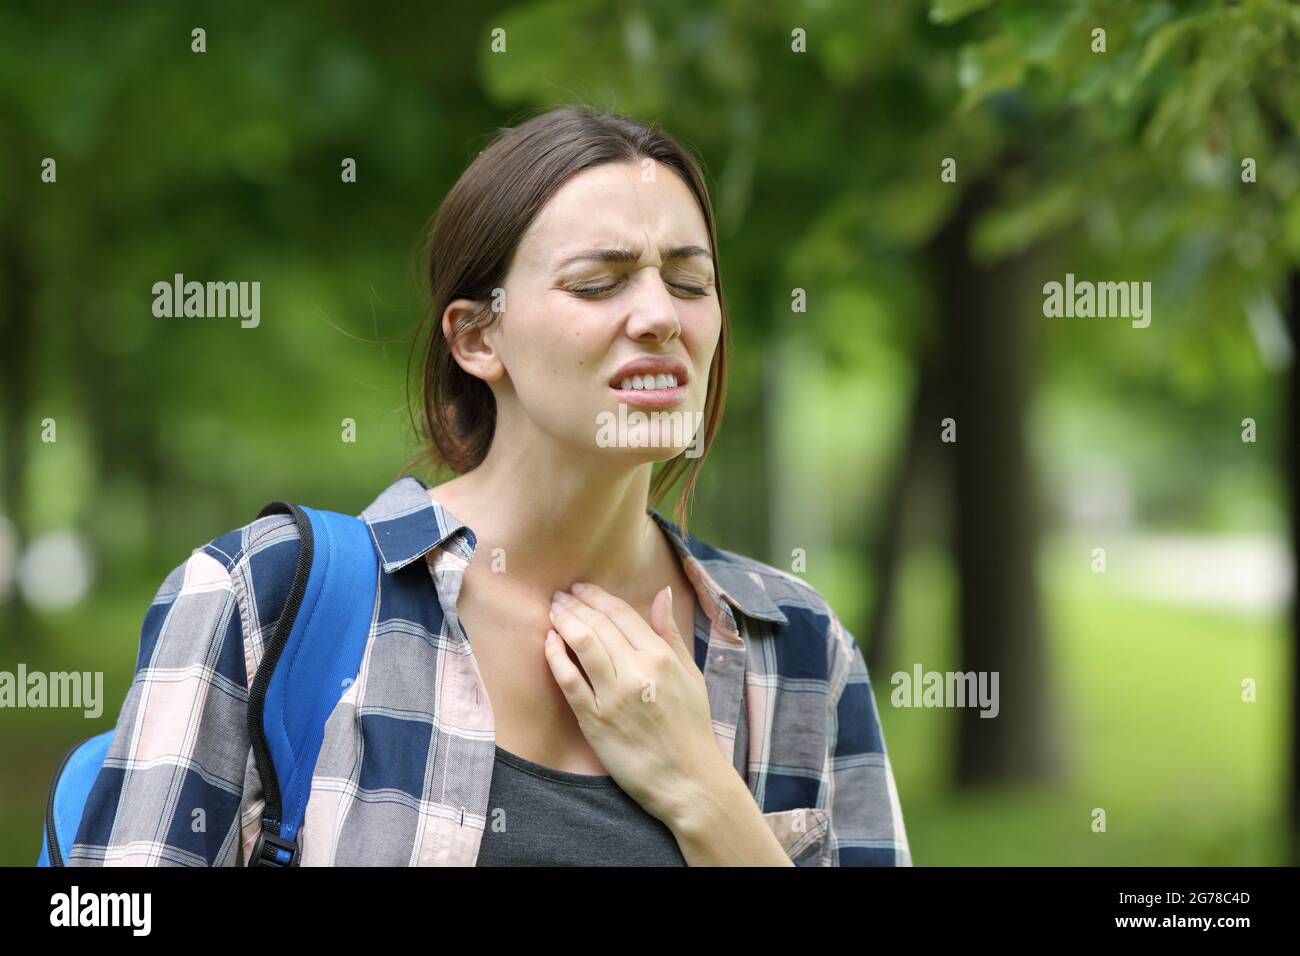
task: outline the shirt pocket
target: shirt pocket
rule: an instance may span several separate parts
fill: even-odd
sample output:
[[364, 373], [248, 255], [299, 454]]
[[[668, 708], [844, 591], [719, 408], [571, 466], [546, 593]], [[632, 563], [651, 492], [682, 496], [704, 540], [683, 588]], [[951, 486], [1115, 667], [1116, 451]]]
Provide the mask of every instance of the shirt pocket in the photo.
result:
[[762, 815], [792, 862], [801, 865], [811, 865], [817, 861], [828, 831], [830, 818], [827, 809], [808, 807], [767, 812]]

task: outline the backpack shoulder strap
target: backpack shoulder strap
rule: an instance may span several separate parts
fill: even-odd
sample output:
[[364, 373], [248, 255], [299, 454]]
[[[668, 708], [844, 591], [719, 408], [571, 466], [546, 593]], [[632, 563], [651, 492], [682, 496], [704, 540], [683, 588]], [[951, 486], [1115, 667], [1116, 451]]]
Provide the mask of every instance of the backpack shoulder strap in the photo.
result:
[[379, 561], [368, 527], [361, 518], [274, 501], [259, 513], [259, 517], [283, 512], [294, 516], [300, 539], [300, 550], [290, 593], [255, 676], [248, 704], [249, 733], [266, 800], [259, 837], [246, 865], [253, 866], [294, 866], [299, 862], [299, 836], [326, 721], [359, 668], [372, 623], [378, 586]]

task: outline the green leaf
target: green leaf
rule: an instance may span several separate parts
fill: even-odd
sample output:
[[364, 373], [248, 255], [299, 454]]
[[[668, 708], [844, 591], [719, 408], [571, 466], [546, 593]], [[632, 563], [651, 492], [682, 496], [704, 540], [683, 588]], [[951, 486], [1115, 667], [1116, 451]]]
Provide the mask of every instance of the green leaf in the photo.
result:
[[933, 0], [929, 13], [929, 19], [932, 23], [947, 25], [955, 22], [973, 13], [991, 6], [995, 0]]
[[1147, 44], [1137, 69], [1137, 78], [1145, 78], [1150, 72], [1180, 40], [1187, 36], [1190, 30], [1199, 24], [1198, 18], [1185, 18], [1164, 25], [1153, 34]]
[[1077, 183], [1067, 180], [1007, 203], [985, 215], [976, 225], [972, 239], [972, 251], [978, 261], [989, 262], [1024, 251], [1077, 219], [1083, 207], [1082, 192]]
[[990, 94], [1019, 86], [1025, 73], [1027, 63], [1015, 39], [1008, 34], [1000, 34], [981, 43], [964, 45], [959, 52], [958, 82], [965, 91], [959, 109], [964, 112], [970, 110]]

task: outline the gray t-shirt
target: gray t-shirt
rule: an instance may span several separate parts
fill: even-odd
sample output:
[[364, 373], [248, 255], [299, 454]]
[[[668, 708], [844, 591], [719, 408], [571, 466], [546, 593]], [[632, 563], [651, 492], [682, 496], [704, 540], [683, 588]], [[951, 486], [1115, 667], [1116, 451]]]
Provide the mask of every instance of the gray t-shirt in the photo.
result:
[[538, 765], [497, 746], [489, 797], [487, 822], [476, 866], [686, 866], [671, 829], [643, 809], [607, 775], [578, 774]]

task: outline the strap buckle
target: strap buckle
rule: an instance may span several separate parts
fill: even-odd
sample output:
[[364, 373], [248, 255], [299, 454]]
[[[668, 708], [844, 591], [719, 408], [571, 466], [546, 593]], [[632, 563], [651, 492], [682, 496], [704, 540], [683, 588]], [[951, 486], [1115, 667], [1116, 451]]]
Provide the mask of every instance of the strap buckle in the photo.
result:
[[[249, 866], [264, 867], [290, 867], [297, 864], [299, 849], [297, 840], [288, 841], [268, 832], [265, 822], [252, 851]], [[287, 853], [287, 858], [283, 855]]]

